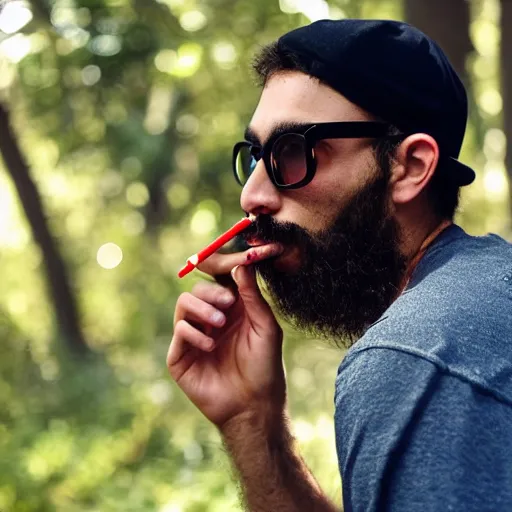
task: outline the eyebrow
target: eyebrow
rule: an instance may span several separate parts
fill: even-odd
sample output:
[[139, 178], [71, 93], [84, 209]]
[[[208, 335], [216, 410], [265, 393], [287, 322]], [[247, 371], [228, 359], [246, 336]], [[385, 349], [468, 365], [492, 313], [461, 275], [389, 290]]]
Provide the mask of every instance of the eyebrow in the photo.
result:
[[292, 132], [295, 133], [303, 133], [309, 128], [316, 123], [283, 122], [282, 122], [275, 125], [266, 141], [263, 143], [261, 143], [259, 138], [256, 134], [253, 128], [249, 127], [246, 128], [244, 135], [245, 140], [249, 142], [254, 145], [262, 147], [269, 141], [275, 139], [281, 135]]

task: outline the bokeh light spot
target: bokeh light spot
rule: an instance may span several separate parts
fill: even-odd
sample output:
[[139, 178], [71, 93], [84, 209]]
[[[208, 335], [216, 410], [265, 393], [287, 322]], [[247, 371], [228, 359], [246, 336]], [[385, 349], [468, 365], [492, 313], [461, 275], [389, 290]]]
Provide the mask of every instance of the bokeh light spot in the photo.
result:
[[168, 188], [167, 195], [167, 199], [170, 206], [175, 209], [179, 209], [183, 208], [189, 204], [190, 200], [190, 190], [184, 185], [180, 183], [175, 183]]
[[193, 216], [191, 220], [190, 227], [192, 232], [198, 235], [206, 235], [211, 233], [217, 226], [217, 222], [214, 213], [209, 210], [205, 209], [199, 209]]
[[292, 425], [292, 429], [295, 436], [299, 442], [305, 443], [309, 442], [315, 438], [315, 430], [312, 424], [306, 421], [299, 419], [293, 421]]
[[100, 80], [101, 76], [101, 69], [96, 65], [88, 65], [82, 69], [81, 76], [82, 74], [82, 82], [87, 86], [91, 86], [96, 84]]
[[207, 23], [207, 18], [204, 13], [198, 10], [192, 10], [185, 13], [180, 16], [179, 21], [183, 29], [189, 32], [194, 32], [199, 30], [205, 27]]
[[237, 53], [235, 47], [231, 43], [227, 42], [218, 42], [213, 47], [212, 53], [214, 60], [218, 63], [219, 67], [226, 69], [231, 69], [234, 65], [237, 59]]
[[162, 50], [155, 56], [155, 66], [159, 71], [183, 78], [192, 76], [200, 67], [203, 49], [198, 43], [184, 43], [179, 47], [177, 53], [173, 50], [167, 49]]
[[7, 34], [13, 34], [30, 22], [33, 16], [31, 12], [24, 1], [11, 0], [0, 7], [0, 30]]
[[121, 262], [123, 258], [123, 254], [121, 248], [117, 245], [113, 243], [106, 243], [99, 248], [97, 254], [97, 261], [99, 265], [103, 268], [108, 270], [116, 268]]
[[172, 103], [173, 95], [172, 89], [167, 87], [152, 87], [149, 93], [149, 99], [145, 118], [143, 124], [146, 131], [152, 135], [157, 135], [163, 133], [167, 128], [169, 124], [169, 115]]
[[336, 20], [343, 19], [347, 18], [345, 11], [340, 8], [336, 6], [330, 6], [329, 9], [329, 19]]
[[31, 39], [28, 37], [20, 33], [19, 33], [2, 41], [0, 44], [0, 52], [5, 55], [7, 59], [14, 63], [20, 62], [24, 57], [30, 53], [31, 49]]
[[279, 5], [282, 12], [291, 14], [296, 13], [302, 13], [312, 22], [323, 19], [329, 18], [329, 6], [326, 0], [279, 0]]
[[15, 292], [8, 296], [7, 301], [7, 307], [10, 313], [14, 315], [18, 315], [26, 313], [29, 305], [27, 295], [21, 291], [17, 291], [19, 292]]
[[171, 73], [174, 65], [177, 59], [177, 55], [175, 51], [168, 49], [161, 50], [156, 56], [154, 60], [156, 68], [160, 71], [166, 73]]
[[504, 200], [508, 193], [508, 186], [505, 171], [503, 164], [493, 163], [486, 164], [484, 175], [484, 190], [487, 199], [492, 202]]
[[122, 176], [117, 172], [113, 170], [106, 170], [100, 180], [98, 186], [101, 194], [106, 197], [114, 197], [122, 192], [124, 185], [124, 181]]
[[503, 101], [500, 92], [494, 89], [488, 89], [481, 94], [479, 98], [479, 104], [482, 110], [488, 114], [493, 116], [498, 114], [502, 111], [503, 105]]
[[199, 68], [201, 64], [202, 55], [203, 51], [201, 46], [196, 43], [185, 43], [178, 48], [177, 59], [174, 66], [172, 67], [171, 74], [177, 77], [184, 78], [189, 77], [195, 74]]
[[493, 23], [487, 20], [478, 20], [470, 24], [470, 31], [474, 45], [479, 54], [483, 56], [491, 56], [496, 54], [500, 39], [500, 33], [498, 27]]
[[222, 214], [222, 208], [220, 204], [216, 200], [212, 199], [207, 199], [200, 202], [197, 207], [198, 210], [208, 210], [212, 212], [217, 222], [221, 220], [220, 219]]
[[58, 5], [52, 8], [50, 18], [51, 22], [54, 27], [58, 28], [75, 25], [77, 21], [76, 16], [76, 10], [70, 7], [58, 6]]
[[154, 383], [150, 388], [148, 393], [150, 399], [154, 404], [158, 405], [162, 405], [171, 401], [173, 396], [173, 391], [171, 386], [168, 380], [161, 379]]
[[502, 129], [493, 128], [488, 130], [485, 136], [484, 145], [484, 150], [485, 154], [488, 159], [499, 159], [503, 158], [506, 149], [506, 145], [507, 139], [505, 134]]
[[100, 35], [93, 38], [90, 42], [89, 46], [92, 53], [102, 56], [113, 56], [117, 54], [121, 51], [121, 42], [118, 36], [112, 35]]
[[149, 191], [147, 187], [144, 183], [140, 182], [134, 182], [127, 187], [126, 192], [126, 198], [128, 202], [131, 206], [138, 207], [142, 207], [146, 205], [149, 199]]

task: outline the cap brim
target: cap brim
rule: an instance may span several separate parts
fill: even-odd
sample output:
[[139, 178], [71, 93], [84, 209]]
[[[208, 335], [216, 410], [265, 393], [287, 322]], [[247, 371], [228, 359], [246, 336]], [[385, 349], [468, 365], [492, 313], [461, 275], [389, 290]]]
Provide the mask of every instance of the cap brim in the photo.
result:
[[447, 162], [449, 169], [447, 169], [450, 178], [460, 186], [470, 185], [475, 179], [476, 176], [474, 170], [469, 167], [453, 157], [449, 157]]

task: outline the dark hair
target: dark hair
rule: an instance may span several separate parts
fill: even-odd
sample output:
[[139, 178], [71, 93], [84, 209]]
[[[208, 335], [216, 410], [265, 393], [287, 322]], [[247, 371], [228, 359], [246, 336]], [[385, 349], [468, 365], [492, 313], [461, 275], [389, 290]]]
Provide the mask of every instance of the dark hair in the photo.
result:
[[[253, 61], [253, 68], [256, 73], [259, 85], [264, 86], [272, 75], [281, 71], [298, 71], [309, 74], [299, 54], [280, 48], [277, 41], [262, 48]], [[428, 199], [435, 215], [452, 220], [458, 207], [460, 195], [460, 187], [449, 179], [444, 171], [442, 162], [440, 162], [426, 190]], [[399, 143], [393, 139], [378, 139], [374, 146], [377, 163], [382, 170], [389, 169]]]

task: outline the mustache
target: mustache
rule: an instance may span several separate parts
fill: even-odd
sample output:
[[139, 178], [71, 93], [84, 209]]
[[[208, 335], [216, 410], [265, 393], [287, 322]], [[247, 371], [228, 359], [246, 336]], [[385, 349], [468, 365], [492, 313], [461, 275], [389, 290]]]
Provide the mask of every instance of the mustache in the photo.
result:
[[297, 244], [301, 245], [306, 241], [312, 240], [306, 230], [291, 222], [277, 222], [271, 215], [265, 214], [260, 214], [252, 224], [242, 234], [238, 235], [246, 244], [251, 240], [255, 238], [263, 242], [268, 243]]

